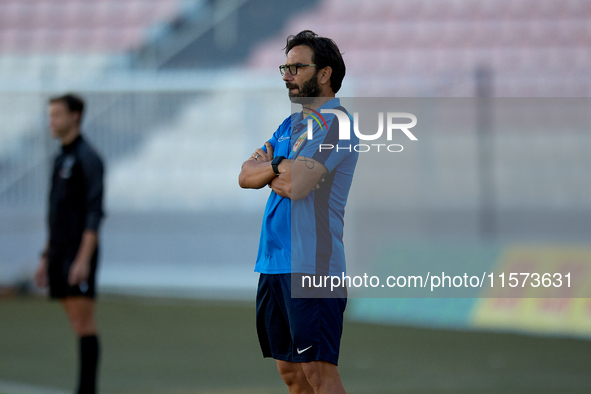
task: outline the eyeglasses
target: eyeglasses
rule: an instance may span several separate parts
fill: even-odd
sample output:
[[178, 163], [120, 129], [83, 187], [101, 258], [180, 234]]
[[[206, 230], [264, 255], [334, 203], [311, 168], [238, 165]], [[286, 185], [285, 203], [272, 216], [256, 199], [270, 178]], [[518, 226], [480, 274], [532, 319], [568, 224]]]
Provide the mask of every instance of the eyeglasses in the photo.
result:
[[299, 67], [312, 66], [316, 66], [316, 64], [304, 64], [296, 63], [298, 64], [284, 65], [280, 65], [279, 68], [281, 74], [283, 77], [289, 68], [290, 75], [297, 75], [298, 69]]

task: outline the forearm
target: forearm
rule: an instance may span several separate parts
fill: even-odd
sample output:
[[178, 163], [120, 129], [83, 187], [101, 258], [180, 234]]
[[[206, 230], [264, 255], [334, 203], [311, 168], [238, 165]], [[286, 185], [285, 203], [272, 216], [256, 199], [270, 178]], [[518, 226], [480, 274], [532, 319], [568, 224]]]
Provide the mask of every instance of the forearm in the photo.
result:
[[319, 187], [319, 184], [328, 173], [328, 172], [325, 166], [319, 162], [310, 158], [300, 156], [292, 163], [290, 174], [290, 198], [293, 200], [297, 200], [305, 198], [311, 191]]
[[245, 188], [259, 189], [269, 184], [276, 176], [269, 161], [260, 161], [249, 159], [243, 163], [239, 178], [239, 183], [240, 187]]
[[91, 259], [96, 250], [98, 242], [98, 234], [96, 231], [86, 229], [83, 234], [81, 243], [76, 257], [76, 261], [90, 262]]

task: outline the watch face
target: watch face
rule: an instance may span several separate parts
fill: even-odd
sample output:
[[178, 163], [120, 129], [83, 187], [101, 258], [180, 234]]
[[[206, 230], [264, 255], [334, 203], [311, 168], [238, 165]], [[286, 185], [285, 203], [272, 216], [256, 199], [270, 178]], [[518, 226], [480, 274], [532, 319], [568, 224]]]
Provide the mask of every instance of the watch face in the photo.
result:
[[278, 165], [284, 158], [283, 156], [278, 156], [274, 158], [271, 163], [273, 170], [275, 173], [275, 174], [279, 175], [279, 171], [277, 167]]

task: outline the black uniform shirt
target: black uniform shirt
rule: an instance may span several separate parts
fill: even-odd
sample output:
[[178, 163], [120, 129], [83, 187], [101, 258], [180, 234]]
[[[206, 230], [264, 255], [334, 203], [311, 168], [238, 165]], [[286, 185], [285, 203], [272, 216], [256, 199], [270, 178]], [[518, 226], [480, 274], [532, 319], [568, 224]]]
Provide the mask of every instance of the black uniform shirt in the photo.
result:
[[103, 163], [96, 151], [79, 135], [71, 144], [62, 147], [62, 151], [55, 159], [51, 186], [49, 206], [49, 218], [50, 244], [52, 248], [71, 247], [78, 247], [81, 241], [83, 232], [87, 229], [97, 231], [103, 216]]

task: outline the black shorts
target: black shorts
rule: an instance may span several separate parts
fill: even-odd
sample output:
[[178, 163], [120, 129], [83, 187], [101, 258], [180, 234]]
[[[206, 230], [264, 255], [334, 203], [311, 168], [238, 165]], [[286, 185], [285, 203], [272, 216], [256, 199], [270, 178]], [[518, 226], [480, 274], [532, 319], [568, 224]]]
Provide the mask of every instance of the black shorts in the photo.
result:
[[338, 365], [338, 359], [343, 326], [343, 315], [347, 302], [346, 298], [291, 298], [291, 274], [260, 274], [256, 305], [256, 322], [259, 341], [264, 357], [271, 357], [277, 360], [296, 362], [325, 361]]
[[89, 276], [87, 282], [76, 286], [69, 286], [68, 279], [70, 269], [78, 251], [77, 248], [60, 248], [62, 249], [51, 248], [48, 258], [49, 297], [53, 299], [59, 299], [72, 296], [82, 296], [94, 299], [96, 294], [95, 289], [95, 280], [98, 261], [98, 247], [91, 260], [91, 264]]

